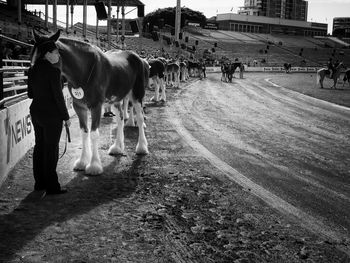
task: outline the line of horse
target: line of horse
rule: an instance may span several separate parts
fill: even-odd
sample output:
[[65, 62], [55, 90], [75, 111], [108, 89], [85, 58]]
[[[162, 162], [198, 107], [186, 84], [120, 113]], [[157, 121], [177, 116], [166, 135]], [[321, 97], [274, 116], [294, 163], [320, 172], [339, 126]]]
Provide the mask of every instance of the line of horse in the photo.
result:
[[[96, 175], [104, 173], [99, 153], [99, 131], [102, 107], [107, 102], [114, 107], [117, 126], [115, 140], [107, 152], [111, 155], [123, 155], [125, 150], [124, 137], [124, 125], [135, 126], [135, 118], [139, 130], [138, 141], [136, 147], [136, 153], [141, 155], [149, 153], [145, 130], [143, 103], [146, 89], [150, 86], [150, 78], [155, 86], [154, 101], [166, 100], [166, 86], [171, 84], [178, 88], [181, 81], [185, 81], [192, 75], [201, 74], [202, 63], [191, 61], [172, 61], [161, 58], [144, 59], [132, 51], [111, 50], [106, 52], [88, 43], [68, 38], [60, 37], [60, 30], [50, 37], [40, 35], [33, 31], [35, 43], [31, 53], [31, 65], [40, 57], [38, 46], [46, 42], [56, 42], [60, 55], [59, 65], [62, 75], [69, 83], [68, 87], [73, 99], [73, 107], [79, 119], [82, 142], [82, 149], [80, 157], [74, 162], [74, 170], [81, 170], [90, 175]], [[89, 111], [91, 116], [91, 123], [88, 127]], [[133, 105], [128, 112], [129, 101]], [[161, 96], [158, 95], [161, 89]]]

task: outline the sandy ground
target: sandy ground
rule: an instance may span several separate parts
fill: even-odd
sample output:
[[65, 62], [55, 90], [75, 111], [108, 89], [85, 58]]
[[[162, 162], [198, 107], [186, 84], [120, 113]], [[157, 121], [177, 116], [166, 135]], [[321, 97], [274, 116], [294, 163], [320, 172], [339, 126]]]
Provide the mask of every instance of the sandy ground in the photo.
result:
[[[149, 145], [150, 155], [138, 156], [134, 153], [138, 132], [136, 128], [126, 128], [126, 155], [114, 157], [106, 153], [113, 140], [113, 120], [104, 117], [101, 127], [101, 157], [105, 172], [100, 176], [87, 176], [83, 173], [72, 171], [73, 161], [79, 156], [81, 148], [77, 117], [73, 118], [72, 131], [73, 142], [68, 146], [68, 151], [59, 162], [60, 183], [70, 190], [66, 195], [45, 197], [40, 193], [32, 192], [33, 184], [31, 165], [31, 151], [19, 162], [0, 189], [0, 262], [237, 262], [350, 262], [350, 258], [342, 249], [346, 248], [347, 240], [337, 242], [303, 228], [298, 218], [289, 216], [268, 205], [254, 194], [251, 189], [243, 187], [229, 179], [225, 173], [196, 151], [179, 131], [179, 127], [170, 117], [175, 115], [184, 122], [186, 130], [197, 127], [194, 122], [185, 124], [193, 119], [185, 117], [191, 114], [200, 119], [192, 109], [188, 111], [176, 107], [186, 105], [186, 89], [191, 90], [190, 82], [178, 89], [168, 89], [168, 100], [165, 104], [146, 102], [147, 125], [146, 134]], [[284, 77], [275, 76], [270, 79], [281, 85]], [[204, 87], [205, 80], [195, 84]], [[61, 149], [65, 145], [62, 138]], [[204, 116], [211, 114], [209, 109]]]

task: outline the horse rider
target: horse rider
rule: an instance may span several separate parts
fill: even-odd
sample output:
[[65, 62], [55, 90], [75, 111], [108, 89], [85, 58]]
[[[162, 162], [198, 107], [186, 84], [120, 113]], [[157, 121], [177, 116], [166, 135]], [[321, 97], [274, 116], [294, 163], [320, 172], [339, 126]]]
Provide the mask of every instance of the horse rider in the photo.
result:
[[330, 78], [332, 78], [334, 72], [335, 66], [333, 63], [333, 62], [332, 58], [329, 58], [329, 60], [327, 64], [328, 69], [330, 72]]

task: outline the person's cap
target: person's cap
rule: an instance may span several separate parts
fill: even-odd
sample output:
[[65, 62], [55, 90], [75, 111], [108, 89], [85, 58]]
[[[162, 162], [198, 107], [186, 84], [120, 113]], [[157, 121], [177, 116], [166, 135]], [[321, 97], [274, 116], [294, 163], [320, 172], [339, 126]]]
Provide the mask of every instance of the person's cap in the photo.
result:
[[56, 42], [50, 41], [46, 41], [38, 45], [38, 49], [42, 54], [46, 54], [46, 52], [51, 52], [56, 49], [58, 48], [55, 43]]

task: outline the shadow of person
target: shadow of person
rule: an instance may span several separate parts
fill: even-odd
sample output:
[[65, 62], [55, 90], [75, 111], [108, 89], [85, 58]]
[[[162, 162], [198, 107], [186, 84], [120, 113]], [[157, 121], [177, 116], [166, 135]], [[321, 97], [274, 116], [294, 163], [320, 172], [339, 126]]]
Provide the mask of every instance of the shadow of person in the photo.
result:
[[125, 167], [120, 168], [121, 157], [116, 157], [104, 170], [103, 175], [90, 177], [82, 176], [80, 173], [66, 185], [69, 191], [68, 194], [52, 196], [42, 196], [44, 192], [32, 192], [26, 196], [16, 208], [11, 213], [0, 216], [0, 262], [7, 262], [14, 258], [16, 255], [25, 245], [46, 228], [57, 223], [64, 222], [78, 215], [84, 214], [88, 212], [102, 204], [118, 199], [125, 198], [135, 191], [138, 181], [139, 169], [143, 161], [144, 156], [134, 156], [130, 165]]

